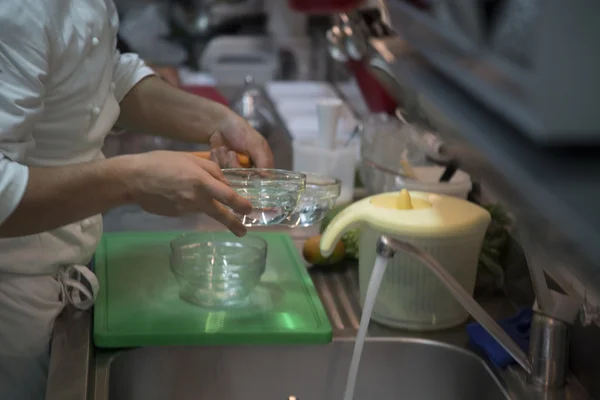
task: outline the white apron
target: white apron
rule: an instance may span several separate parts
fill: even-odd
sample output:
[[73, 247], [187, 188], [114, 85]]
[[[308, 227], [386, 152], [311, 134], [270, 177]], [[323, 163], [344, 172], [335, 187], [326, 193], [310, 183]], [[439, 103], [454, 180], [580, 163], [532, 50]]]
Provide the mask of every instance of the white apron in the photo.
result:
[[[21, 166], [61, 166], [103, 159], [101, 149], [106, 136], [119, 116], [119, 102], [140, 79], [153, 73], [137, 56], [130, 54], [120, 56], [115, 52], [118, 18], [112, 0], [70, 0], [54, 1], [22, 0], [15, 2], [0, 0], [0, 222], [14, 209], [27, 183], [27, 169]], [[91, 272], [84, 267], [91, 259], [102, 234], [102, 218], [98, 215], [49, 232], [23, 237], [0, 240], [0, 400], [41, 400], [45, 398], [50, 339], [55, 319], [68, 301], [83, 309], [92, 305], [97, 282]]]

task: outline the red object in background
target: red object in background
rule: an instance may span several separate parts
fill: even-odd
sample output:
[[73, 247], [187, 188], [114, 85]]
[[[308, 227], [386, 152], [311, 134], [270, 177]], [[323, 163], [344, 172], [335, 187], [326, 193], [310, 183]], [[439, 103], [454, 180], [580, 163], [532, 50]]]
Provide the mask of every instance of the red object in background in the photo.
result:
[[314, 14], [323, 14], [347, 11], [360, 5], [365, 0], [288, 0], [290, 7], [295, 11]]
[[395, 99], [392, 98], [387, 91], [366, 67], [362, 61], [348, 60], [347, 65], [348, 67], [353, 73], [360, 89], [364, 100], [371, 112], [376, 113], [384, 112], [393, 115], [398, 105]]
[[215, 87], [209, 86], [183, 86], [182, 89], [188, 92], [196, 95], [202, 97], [207, 98], [214, 101], [222, 104], [228, 106], [229, 104], [227, 100]]

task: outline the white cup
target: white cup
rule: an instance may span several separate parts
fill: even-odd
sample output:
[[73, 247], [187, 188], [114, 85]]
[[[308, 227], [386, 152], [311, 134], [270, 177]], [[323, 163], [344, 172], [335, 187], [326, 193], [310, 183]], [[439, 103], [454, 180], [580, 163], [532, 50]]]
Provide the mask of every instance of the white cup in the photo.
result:
[[324, 98], [317, 101], [317, 110], [319, 133], [319, 144], [321, 148], [331, 150], [335, 149], [337, 127], [341, 114], [343, 104], [342, 100], [335, 98]]

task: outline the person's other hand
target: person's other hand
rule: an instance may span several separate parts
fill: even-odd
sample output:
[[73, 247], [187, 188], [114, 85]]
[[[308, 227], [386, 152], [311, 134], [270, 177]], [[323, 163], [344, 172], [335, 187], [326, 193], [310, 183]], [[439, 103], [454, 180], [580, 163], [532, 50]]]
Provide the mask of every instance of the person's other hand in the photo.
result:
[[240, 168], [236, 152], [248, 155], [255, 166], [259, 168], [274, 168], [274, 160], [272, 152], [265, 138], [258, 132], [250, 126], [246, 120], [239, 116], [233, 111], [229, 110], [225, 117], [211, 135], [209, 141], [211, 148], [211, 159], [217, 163], [223, 168]]
[[165, 151], [155, 151], [134, 156], [133, 177], [129, 183], [134, 202], [150, 213], [165, 216], [178, 216], [195, 213], [204, 213], [223, 224], [236, 235], [242, 236], [246, 233], [246, 229], [240, 221], [226, 206], [241, 214], [249, 214], [253, 208], [250, 202], [235, 192], [229, 185], [218, 165], [211, 161], [198, 158], [188, 153]]

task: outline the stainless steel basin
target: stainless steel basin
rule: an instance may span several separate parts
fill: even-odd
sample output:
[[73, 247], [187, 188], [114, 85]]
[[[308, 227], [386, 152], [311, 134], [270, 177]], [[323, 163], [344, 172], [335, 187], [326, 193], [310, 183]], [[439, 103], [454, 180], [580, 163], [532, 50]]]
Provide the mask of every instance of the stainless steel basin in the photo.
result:
[[[110, 400], [248, 400], [288, 399], [291, 395], [300, 400], [337, 400], [342, 398], [354, 342], [350, 340], [337, 340], [326, 346], [245, 347], [143, 348], [120, 353], [110, 361], [107, 386]], [[454, 346], [418, 339], [384, 339], [370, 338], [365, 345], [355, 395], [355, 400], [418, 399], [452, 400], [508, 399], [509, 397], [485, 363], [472, 353]]]

